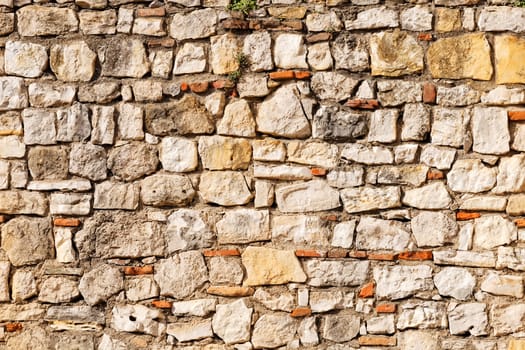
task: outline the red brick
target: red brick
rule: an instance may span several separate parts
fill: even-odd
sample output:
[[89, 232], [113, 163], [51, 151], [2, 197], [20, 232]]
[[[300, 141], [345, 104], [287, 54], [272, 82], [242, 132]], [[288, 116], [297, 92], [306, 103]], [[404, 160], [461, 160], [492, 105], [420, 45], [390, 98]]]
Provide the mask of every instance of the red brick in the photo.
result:
[[431, 33], [420, 33], [418, 36], [418, 40], [423, 41], [432, 41], [433, 39], [433, 37]]
[[159, 7], [155, 8], [141, 8], [136, 10], [136, 13], [137, 17], [164, 17], [166, 12], [164, 7]]
[[508, 118], [512, 121], [524, 121], [525, 119], [525, 110], [516, 111], [516, 110], [514, 111], [508, 111]]
[[395, 337], [375, 336], [362, 336], [358, 338], [359, 345], [372, 346], [396, 346], [397, 342]]
[[311, 73], [307, 71], [296, 71], [295, 70], [294, 75], [295, 78], [300, 80], [309, 79], [311, 75]]
[[80, 226], [80, 221], [79, 219], [67, 218], [56, 218], [53, 220], [54, 226], [72, 227], [76, 227]]
[[236, 89], [232, 89], [234, 90], [231, 90], [230, 94], [230, 98], [231, 97], [233, 98], [238, 97], [238, 93]]
[[240, 256], [240, 254], [239, 250], [235, 248], [236, 249], [229, 249], [209, 250], [205, 250], [203, 251], [203, 255], [207, 257], [226, 256]]
[[153, 267], [152, 265], [148, 265], [146, 266], [128, 266], [124, 267], [124, 274], [127, 275], [138, 275], [153, 274]]
[[410, 260], [415, 261], [428, 260], [432, 260], [433, 256], [432, 251], [406, 251], [408, 252], [403, 252], [398, 254], [397, 258], [400, 260]]
[[313, 176], [325, 176], [327, 172], [326, 169], [317, 167], [310, 169]]
[[332, 36], [332, 34], [330, 33], [319, 33], [315, 34], [310, 34], [306, 36], [306, 42], [310, 43], [314, 43], [322, 41], [326, 41], [331, 40]]
[[249, 29], [250, 27], [250, 21], [232, 18], [224, 20], [219, 24], [225, 29]]
[[218, 89], [231, 88], [234, 86], [233, 83], [229, 80], [221, 79], [223, 80], [217, 80], [213, 82], [212, 83], [213, 88]]
[[339, 217], [335, 214], [329, 214], [327, 215], [321, 216], [321, 219], [327, 221], [339, 221]]
[[189, 86], [192, 92], [197, 93], [202, 93], [207, 91], [209, 86], [209, 82], [206, 81], [204, 82], [190, 83]]
[[298, 249], [300, 250], [295, 250], [295, 255], [298, 257], [324, 257], [325, 255], [325, 253], [321, 251], [310, 249], [312, 250], [306, 250]]
[[368, 253], [368, 256], [367, 256], [369, 260], [392, 261], [395, 260], [395, 254], [389, 253]]
[[152, 305], [157, 308], [162, 309], [171, 309], [172, 306], [172, 302], [171, 301], [163, 300], [154, 300], [153, 302], [152, 300]]
[[375, 288], [375, 286], [373, 282], [369, 282], [362, 287], [359, 293], [359, 297], [362, 298], [370, 298], [374, 296]]
[[180, 90], [183, 91], [187, 91], [189, 90], [189, 86], [188, 83], [184, 82], [182, 82], [180, 86]]
[[456, 220], [461, 221], [469, 220], [478, 218], [482, 215], [480, 213], [476, 212], [472, 212], [458, 211], [456, 214]]
[[329, 258], [344, 258], [346, 257], [348, 253], [347, 250], [343, 249], [332, 249], [328, 251], [327, 256]]
[[518, 228], [520, 228], [525, 227], [525, 218], [519, 218], [521, 219], [516, 219], [514, 222]]
[[6, 221], [6, 217], [2, 215], [0, 215], [0, 223], [4, 223]]
[[171, 38], [165, 38], [163, 39], [152, 39], [147, 42], [148, 46], [148, 47], [152, 48], [157, 47], [171, 48], [175, 46], [175, 40]]
[[254, 294], [254, 289], [250, 287], [230, 286], [211, 286], [207, 289], [207, 293], [209, 294], [221, 296], [238, 297], [250, 296]]
[[352, 108], [364, 109], [371, 110], [375, 109], [379, 107], [379, 103], [377, 100], [371, 99], [355, 99], [351, 100], [349, 100], [345, 103]]
[[442, 171], [435, 169], [429, 169], [427, 173], [427, 180], [436, 180], [443, 179], [444, 177], [444, 175]]
[[425, 83], [423, 86], [423, 102], [431, 104], [435, 104], [436, 100], [436, 88], [434, 84], [430, 83]]
[[312, 313], [310, 308], [308, 307], [297, 307], [291, 312], [290, 316], [295, 318], [302, 317], [310, 316], [311, 314]]
[[283, 80], [294, 79], [294, 72], [290, 70], [286, 71], [281, 71], [273, 72], [269, 73], [269, 77], [274, 80]]
[[368, 256], [366, 251], [354, 250], [356, 251], [350, 251], [348, 254], [349, 257], [352, 258], [362, 259], [366, 259], [367, 257]]
[[14, 322], [12, 323], [7, 323], [5, 326], [5, 331], [8, 332], [14, 332], [19, 331], [23, 329], [23, 327], [22, 323]]
[[390, 303], [383, 303], [385, 304], [380, 304], [376, 306], [376, 312], [379, 313], [395, 313], [396, 311], [396, 304]]

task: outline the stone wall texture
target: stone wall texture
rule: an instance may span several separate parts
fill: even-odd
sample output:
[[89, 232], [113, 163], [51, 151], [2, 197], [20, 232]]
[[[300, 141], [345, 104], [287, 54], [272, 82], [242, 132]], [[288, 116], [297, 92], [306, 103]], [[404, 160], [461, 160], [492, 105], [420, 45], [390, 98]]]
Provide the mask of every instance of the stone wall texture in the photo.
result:
[[189, 0], [0, 0], [0, 350], [273, 349], [525, 350], [525, 8], [506, 0], [281, 0]]

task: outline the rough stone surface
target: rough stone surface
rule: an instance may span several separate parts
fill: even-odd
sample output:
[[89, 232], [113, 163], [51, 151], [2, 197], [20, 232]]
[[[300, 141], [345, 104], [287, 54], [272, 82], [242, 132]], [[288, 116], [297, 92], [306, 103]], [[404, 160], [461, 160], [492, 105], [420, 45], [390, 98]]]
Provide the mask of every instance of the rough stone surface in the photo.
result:
[[466, 268], [446, 267], [434, 276], [434, 282], [438, 290], [440, 295], [447, 296], [451, 296], [459, 300], [467, 300], [472, 294], [472, 292], [476, 284], [476, 279]]
[[338, 191], [333, 189], [323, 181], [312, 181], [307, 183], [283, 186], [276, 189], [276, 199], [277, 205], [280, 211], [285, 213], [294, 212], [319, 211], [334, 209], [340, 206], [339, 193]]
[[417, 244], [419, 247], [432, 246], [440, 246], [452, 242], [456, 236], [458, 229], [456, 222], [452, 219], [450, 214], [440, 212], [436, 213], [431, 211], [422, 211], [414, 216], [411, 221], [411, 228]]
[[[258, 247], [249, 247], [242, 253], [242, 262], [246, 270], [247, 276], [243, 284], [249, 286], [272, 284], [284, 284], [290, 282], [306, 282], [306, 276], [300, 264], [293, 251], [289, 251]], [[270, 261], [273, 262], [269, 265], [265, 263]]]
[[252, 194], [247, 186], [245, 177], [241, 174], [237, 172], [225, 171], [220, 172], [206, 172], [201, 175], [201, 180], [199, 186], [199, 192], [205, 202], [215, 203], [226, 206], [240, 205], [245, 204], [251, 200]]
[[147, 177], [141, 181], [141, 189], [140, 196], [143, 203], [147, 205], [158, 206], [173, 206], [177, 207], [184, 206], [190, 203], [195, 195], [195, 192], [190, 181], [186, 176], [178, 175], [169, 175], [157, 174]]
[[412, 266], [408, 266], [378, 267], [373, 269], [373, 277], [376, 283], [376, 292], [379, 298], [401, 299], [413, 295], [418, 292], [431, 290], [433, 288], [432, 277], [432, 269], [426, 265], [416, 265]]
[[96, 53], [92, 51], [85, 41], [75, 41], [64, 44], [58, 44], [51, 47], [50, 52], [50, 65], [51, 69], [60, 80], [68, 82], [83, 81], [90, 81], [95, 72]]
[[113, 149], [109, 152], [107, 164], [109, 169], [119, 178], [125, 181], [130, 181], [135, 180], [145, 175], [150, 174], [155, 171], [159, 162], [156, 149], [153, 146], [142, 143], [136, 143], [132, 142]]
[[124, 288], [124, 280], [121, 271], [116, 267], [106, 264], [102, 264], [95, 267], [84, 275], [80, 281], [78, 288], [84, 299], [90, 305], [95, 305], [105, 301], [110, 297], [119, 292]]
[[355, 245], [357, 249], [370, 250], [388, 250], [401, 251], [407, 248], [410, 240], [410, 233], [407, 227], [399, 221], [377, 219], [370, 217], [362, 217], [357, 226], [356, 231]]
[[242, 209], [236, 209], [238, 210], [228, 211], [221, 220], [216, 223], [217, 235], [218, 241], [222, 244], [247, 243], [251, 242], [269, 240], [270, 238], [270, 221], [268, 211], [264, 210]]
[[365, 280], [367, 276], [369, 268], [369, 261], [325, 261], [313, 259], [314, 260], [308, 260], [305, 264], [305, 270], [309, 280], [310, 285], [319, 287], [324, 286], [354, 286], [362, 284]]
[[372, 75], [393, 76], [398, 76], [420, 72], [423, 68], [423, 58], [424, 54], [422, 48], [413, 37], [403, 32], [397, 31], [392, 32], [384, 32], [374, 35], [370, 40], [370, 51]]
[[249, 308], [243, 298], [238, 300], [227, 304], [220, 304], [216, 306], [216, 311], [212, 319], [212, 326], [214, 333], [218, 335], [226, 344], [233, 344], [246, 342], [250, 339], [251, 317], [252, 319], [253, 308]]
[[288, 315], [283, 314], [277, 315], [264, 315], [258, 319], [253, 328], [252, 342], [255, 348], [275, 348], [286, 344], [292, 340], [295, 333], [296, 333], [298, 325], [298, 321]]

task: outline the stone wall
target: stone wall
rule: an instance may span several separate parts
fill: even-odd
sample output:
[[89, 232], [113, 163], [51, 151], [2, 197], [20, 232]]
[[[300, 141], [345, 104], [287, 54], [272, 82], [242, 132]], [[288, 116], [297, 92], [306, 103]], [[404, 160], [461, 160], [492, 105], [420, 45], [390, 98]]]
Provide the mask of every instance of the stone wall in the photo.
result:
[[523, 272], [525, 268], [525, 78], [525, 9], [505, 0], [416, 0], [412, 1], [334, 0], [301, 2], [293, 0], [260, 0], [252, 10], [250, 0], [232, 4], [227, 0], [74, 0], [0, 0], [0, 349], [111, 350], [134, 349], [284, 349], [525, 350], [525, 308]]

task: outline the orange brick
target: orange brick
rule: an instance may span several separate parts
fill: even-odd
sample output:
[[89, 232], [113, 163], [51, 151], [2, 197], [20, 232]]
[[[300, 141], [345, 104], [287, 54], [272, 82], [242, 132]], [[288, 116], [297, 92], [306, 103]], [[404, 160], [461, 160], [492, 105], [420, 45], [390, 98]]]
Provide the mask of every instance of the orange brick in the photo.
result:
[[153, 274], [153, 268], [152, 264], [147, 266], [128, 266], [124, 267], [124, 274], [127, 275], [138, 275]]
[[189, 86], [188, 83], [184, 82], [182, 82], [180, 86], [180, 90], [183, 91], [187, 91], [189, 90]]
[[233, 89], [230, 93], [230, 97], [234, 98], [237, 97], [238, 97], [238, 92], [235, 90], [237, 89]]
[[422, 260], [432, 260], [433, 256], [432, 251], [406, 251], [408, 252], [403, 252], [398, 254], [397, 258], [401, 260], [413, 260], [417, 261]]
[[229, 249], [209, 250], [205, 250], [203, 251], [203, 255], [207, 257], [226, 256], [240, 256], [240, 253], [238, 249], [234, 248], [235, 249]]
[[359, 297], [362, 298], [369, 298], [374, 296], [375, 286], [373, 282], [369, 282], [362, 287], [359, 293]]
[[80, 226], [80, 221], [79, 219], [67, 218], [55, 218], [53, 221], [53, 222], [55, 226], [72, 227], [76, 227]]
[[387, 261], [391, 261], [395, 260], [395, 254], [389, 253], [368, 253], [368, 256], [367, 256], [369, 260], [376, 260]]
[[311, 250], [307, 250], [297, 249], [299, 250], [295, 250], [295, 255], [298, 257], [322, 257], [325, 255], [324, 252], [312, 249]]
[[152, 305], [157, 308], [162, 309], [171, 309], [172, 306], [172, 302], [171, 301], [163, 300], [154, 300], [153, 302], [152, 300]]
[[141, 8], [136, 10], [136, 13], [137, 17], [164, 17], [166, 12], [164, 7], [159, 7], [155, 8]]
[[352, 258], [362, 259], [366, 259], [368, 255], [366, 251], [354, 250], [356, 251], [350, 251], [348, 254], [349, 257]]
[[525, 119], [525, 110], [521, 110], [517, 111], [516, 110], [514, 111], [508, 111], [508, 118], [512, 121], [524, 121]]
[[458, 211], [456, 214], [456, 220], [461, 221], [475, 219], [480, 217], [481, 215], [480, 213], [474, 212], [470, 212]]
[[302, 317], [310, 316], [311, 314], [312, 313], [310, 308], [308, 307], [297, 307], [291, 312], [290, 316], [295, 318]]
[[23, 329], [23, 327], [22, 323], [15, 322], [13, 323], [7, 323], [5, 326], [5, 331], [8, 332], [15, 332]]
[[372, 346], [396, 346], [397, 342], [395, 337], [375, 336], [362, 336], [358, 338], [359, 345]]
[[431, 33], [420, 33], [418, 36], [418, 40], [423, 41], [432, 41], [433, 39], [433, 37]]
[[376, 306], [376, 312], [379, 313], [395, 313], [396, 311], [396, 304], [390, 303], [383, 303], [385, 304], [380, 304]]
[[427, 173], [427, 180], [434, 180], [443, 179], [444, 177], [444, 175], [442, 171], [435, 169], [429, 169]]
[[4, 223], [6, 221], [6, 217], [2, 215], [0, 215], [0, 223]]
[[328, 251], [327, 256], [329, 258], [344, 258], [346, 257], [348, 253], [347, 250], [343, 249], [333, 249]]
[[283, 80], [294, 79], [294, 72], [290, 70], [288, 71], [283, 71], [273, 72], [269, 73], [269, 77], [274, 80]]
[[375, 109], [379, 107], [379, 103], [377, 100], [369, 99], [355, 99], [351, 100], [349, 100], [345, 103], [352, 108], [369, 109]]
[[309, 43], [313, 43], [323, 41], [327, 41], [332, 39], [332, 34], [330, 33], [319, 33], [317, 34], [310, 34], [306, 36], [306, 41]]
[[294, 74], [295, 78], [300, 80], [309, 79], [311, 75], [311, 73], [307, 71], [295, 71]]
[[516, 219], [514, 222], [517, 226], [518, 227], [520, 228], [525, 227], [525, 218], [519, 218], [521, 219]]
[[171, 48], [175, 46], [175, 40], [170, 38], [167, 38], [163, 39], [152, 39], [147, 42], [149, 48], [158, 47]]
[[250, 296], [254, 294], [254, 289], [250, 287], [230, 286], [210, 286], [207, 290], [208, 295], [209, 294], [222, 296], [237, 297]]
[[209, 82], [206, 81], [204, 82], [190, 83], [189, 85], [192, 92], [197, 93], [201, 93], [206, 92], [209, 86]]
[[213, 88], [218, 89], [230, 88], [233, 87], [233, 83], [229, 80], [221, 79], [222, 80], [217, 80], [213, 82], [212, 83]]
[[423, 102], [431, 104], [434, 104], [436, 101], [436, 88], [434, 84], [430, 83], [425, 83], [423, 86]]
[[325, 176], [327, 172], [326, 173], [326, 169], [317, 167], [310, 169], [313, 176]]

